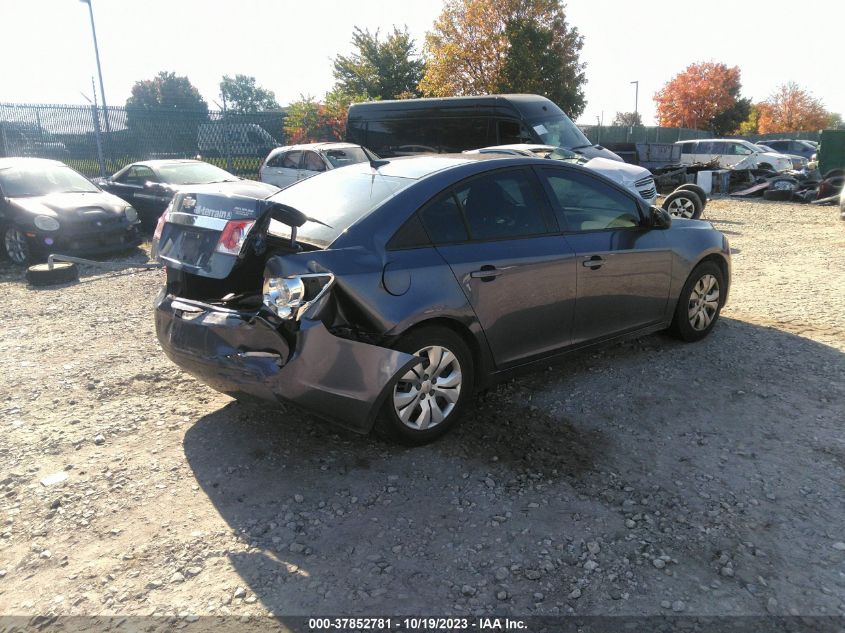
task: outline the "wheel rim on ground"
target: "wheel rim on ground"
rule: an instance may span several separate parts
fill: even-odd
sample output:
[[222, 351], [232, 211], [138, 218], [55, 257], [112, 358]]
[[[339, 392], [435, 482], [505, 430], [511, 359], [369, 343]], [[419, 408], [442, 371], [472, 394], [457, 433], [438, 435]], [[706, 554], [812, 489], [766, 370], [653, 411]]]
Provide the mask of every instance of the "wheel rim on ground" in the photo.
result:
[[719, 284], [715, 276], [711, 274], [705, 274], [694, 285], [688, 301], [688, 316], [691, 327], [697, 331], [703, 331], [713, 322], [719, 307]]
[[667, 209], [670, 214], [688, 219], [693, 217], [695, 213], [695, 206], [692, 201], [688, 198], [680, 196], [670, 202]]
[[460, 364], [455, 354], [443, 346], [435, 345], [418, 350], [415, 355], [428, 360], [428, 365], [418, 364], [401, 377], [393, 391], [393, 401], [394, 409], [400, 421], [408, 428], [419, 431], [430, 429], [444, 422], [453, 411], [459, 398], [462, 384], [462, 377]]
[[28, 247], [24, 233], [13, 227], [9, 227], [5, 233], [4, 238], [5, 249], [9, 258], [16, 263], [21, 264], [26, 263], [28, 256]]

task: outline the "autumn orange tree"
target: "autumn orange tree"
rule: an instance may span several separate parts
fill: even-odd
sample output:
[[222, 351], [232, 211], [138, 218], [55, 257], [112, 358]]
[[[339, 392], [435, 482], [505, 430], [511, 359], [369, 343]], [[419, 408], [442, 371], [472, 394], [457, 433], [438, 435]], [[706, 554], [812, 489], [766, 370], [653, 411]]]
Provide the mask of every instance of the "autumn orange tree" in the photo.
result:
[[756, 106], [759, 112], [758, 125], [758, 131], [762, 134], [797, 131], [808, 131], [821, 129], [827, 126], [831, 118], [821, 102], [797, 84], [791, 81], [781, 85], [767, 99]]
[[709, 62], [701, 62], [692, 64], [665, 84], [654, 97], [659, 125], [666, 127], [685, 127], [697, 129], [709, 129], [720, 135], [732, 132], [748, 117], [751, 105], [750, 100], [739, 97], [741, 87], [739, 67], [729, 67], [723, 63]]
[[576, 28], [570, 27], [566, 21], [564, 6], [560, 0], [446, 0], [442, 11], [425, 40], [426, 68], [419, 88], [428, 96], [445, 96], [517, 92], [537, 93], [549, 98], [575, 118], [584, 110], [583, 86], [586, 81], [584, 67], [579, 58], [583, 40]]

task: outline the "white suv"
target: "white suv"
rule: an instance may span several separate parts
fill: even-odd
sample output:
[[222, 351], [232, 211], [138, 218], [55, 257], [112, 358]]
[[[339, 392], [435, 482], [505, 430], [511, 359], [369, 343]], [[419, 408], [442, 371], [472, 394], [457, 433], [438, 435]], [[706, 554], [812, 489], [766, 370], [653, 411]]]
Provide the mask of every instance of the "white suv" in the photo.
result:
[[735, 139], [704, 139], [691, 141], [680, 141], [675, 144], [681, 146], [681, 160], [682, 164], [708, 163], [714, 160], [718, 161], [719, 167], [733, 169], [771, 169], [775, 171], [784, 171], [792, 169], [792, 161], [786, 156], [782, 154], [761, 151], [758, 147], [748, 141]]
[[310, 143], [276, 148], [269, 153], [259, 170], [259, 180], [283, 188], [291, 185], [298, 181], [323, 172], [345, 166], [378, 159], [376, 155], [361, 146], [348, 143]]

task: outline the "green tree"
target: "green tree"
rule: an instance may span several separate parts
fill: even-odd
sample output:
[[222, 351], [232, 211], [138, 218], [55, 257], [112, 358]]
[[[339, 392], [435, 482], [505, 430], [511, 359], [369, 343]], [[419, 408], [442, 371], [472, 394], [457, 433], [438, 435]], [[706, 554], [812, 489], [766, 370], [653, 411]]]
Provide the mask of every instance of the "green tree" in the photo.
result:
[[613, 121], [612, 125], [626, 127], [641, 126], [643, 125], [641, 116], [639, 112], [617, 112]]
[[233, 78], [225, 74], [219, 84], [221, 97], [229, 110], [238, 113], [253, 113], [265, 111], [276, 111], [280, 109], [273, 92], [257, 85], [255, 77], [240, 74], [236, 74]]
[[326, 129], [324, 107], [311, 96], [300, 95], [300, 99], [289, 105], [284, 121], [284, 132], [288, 143], [295, 144], [329, 140], [329, 134]]
[[417, 54], [415, 42], [410, 36], [406, 28], [400, 31], [396, 26], [384, 41], [380, 40], [378, 29], [374, 34], [355, 26], [352, 39], [355, 52], [348, 56], [339, 55], [333, 60], [335, 84], [335, 89], [350, 95], [363, 95], [371, 99], [394, 99], [409, 95], [419, 96], [418, 86], [423, 74], [424, 63]]
[[739, 97], [739, 89], [737, 88], [734, 95], [735, 101], [733, 105], [714, 116], [710, 122], [711, 129], [716, 136], [723, 136], [729, 134], [737, 133], [742, 125], [748, 118], [751, 113], [752, 105], [751, 99]]
[[585, 105], [583, 90], [586, 79], [580, 55], [584, 40], [576, 28], [567, 24], [564, 4], [559, 0], [446, 0], [443, 10], [425, 39], [426, 69], [420, 88], [424, 94], [434, 96], [485, 94], [501, 92], [530, 92], [543, 95], [554, 101], [574, 118], [583, 112]]
[[751, 104], [749, 108], [749, 112], [745, 120], [741, 122], [737, 129], [737, 133], [744, 136], [754, 135], [758, 134], [759, 120], [759, 107], [755, 104]]
[[126, 102], [127, 127], [132, 131], [139, 145], [139, 151], [174, 152], [189, 154], [196, 153], [197, 131], [199, 124], [208, 121], [208, 105], [186, 76], [177, 76], [174, 72], [161, 71], [153, 79], [137, 81], [132, 87], [131, 95]]

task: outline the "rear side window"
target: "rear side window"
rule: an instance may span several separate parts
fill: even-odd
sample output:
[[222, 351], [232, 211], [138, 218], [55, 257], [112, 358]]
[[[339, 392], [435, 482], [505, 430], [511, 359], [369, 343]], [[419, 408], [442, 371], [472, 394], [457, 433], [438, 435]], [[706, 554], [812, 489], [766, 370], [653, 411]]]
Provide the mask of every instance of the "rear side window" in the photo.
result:
[[321, 172], [326, 170], [325, 164], [318, 154], [315, 152], [309, 151], [305, 153], [305, 163], [304, 168], [309, 171]]
[[283, 168], [294, 169], [299, 169], [302, 155], [302, 151], [291, 151], [283, 155], [281, 162], [279, 166]]
[[443, 244], [468, 241], [468, 233], [462, 215], [461, 208], [452, 191], [451, 190], [424, 207], [420, 214], [422, 222], [429, 237], [434, 244]]
[[685, 154], [692, 154], [694, 153], [695, 143], [693, 142], [682, 143], [682, 153]]
[[503, 172], [497, 172], [472, 179], [467, 183], [456, 188], [456, 195], [462, 206], [467, 226], [472, 240], [485, 240], [515, 238], [542, 234], [548, 232], [543, 213], [543, 203], [528, 173], [524, 170], [511, 170]]

